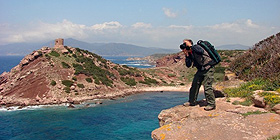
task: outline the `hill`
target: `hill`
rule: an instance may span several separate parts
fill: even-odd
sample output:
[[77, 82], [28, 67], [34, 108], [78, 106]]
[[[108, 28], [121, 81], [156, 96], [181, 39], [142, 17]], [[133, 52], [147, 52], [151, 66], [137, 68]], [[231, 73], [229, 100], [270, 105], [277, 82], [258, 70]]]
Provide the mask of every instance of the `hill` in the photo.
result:
[[[62, 44], [58, 45], [56, 44], [54, 48], [44, 47], [26, 56], [21, 60], [20, 64], [13, 68], [11, 72], [5, 73], [5, 72], [0, 75], [0, 105], [20, 105], [24, 106], [28, 105], [47, 104], [72, 103], [76, 102], [77, 103], [85, 100], [103, 98], [110, 98], [127, 95], [135, 92], [144, 91], [150, 86], [162, 86], [170, 84], [172, 80], [180, 81], [179, 79], [171, 78], [164, 74], [159, 78], [146, 72], [146, 70], [141, 70], [113, 63], [96, 54], [83, 49], [66, 46]], [[163, 71], [159, 73], [165, 73], [165, 69]], [[173, 74], [171, 70], [169, 74]]]
[[274, 81], [279, 84], [280, 82], [280, 33], [275, 34], [277, 35], [273, 35], [257, 43], [250, 49], [240, 56], [233, 61], [230, 66], [230, 70], [231, 70], [237, 74], [239, 78], [246, 80], [250, 80], [258, 78], [270, 79], [270, 80]]
[[[157, 53], [173, 53], [178, 51], [175, 49], [171, 49], [153, 48], [143, 47], [135, 45], [128, 44], [122, 43], [89, 43], [77, 40], [70, 38], [64, 40], [66, 46], [78, 47], [79, 48], [91, 51], [99, 55], [121, 56], [145, 56]], [[31, 51], [40, 49], [43, 46], [47, 46], [52, 47], [54, 41], [48, 41], [50, 42], [42, 43], [18, 43], [5, 45], [1, 45], [0, 48], [0, 55], [21, 55], [23, 56], [29, 54]]]

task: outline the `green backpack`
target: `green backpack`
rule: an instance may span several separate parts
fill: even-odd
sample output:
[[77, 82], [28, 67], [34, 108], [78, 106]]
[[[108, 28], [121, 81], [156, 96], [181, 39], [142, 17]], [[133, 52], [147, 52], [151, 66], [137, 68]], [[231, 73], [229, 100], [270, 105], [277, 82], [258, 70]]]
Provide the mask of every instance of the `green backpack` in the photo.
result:
[[212, 60], [215, 60], [213, 61], [216, 62], [211, 65], [215, 65], [219, 63], [220, 61], [221, 63], [221, 58], [220, 56], [214, 47], [211, 43], [207, 41], [200, 40], [196, 43], [199, 45], [206, 51], [207, 51]]

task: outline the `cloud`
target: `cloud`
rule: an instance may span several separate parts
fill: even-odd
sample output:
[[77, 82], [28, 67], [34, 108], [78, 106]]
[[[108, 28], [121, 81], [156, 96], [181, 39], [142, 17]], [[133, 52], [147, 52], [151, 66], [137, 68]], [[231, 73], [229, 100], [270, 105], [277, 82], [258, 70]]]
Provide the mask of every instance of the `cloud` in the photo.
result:
[[122, 26], [119, 22], [115, 21], [111, 21], [113, 22], [106, 22], [102, 24], [96, 24], [90, 27], [92, 28], [90, 29], [97, 30], [112, 29], [117, 29], [122, 27]]
[[249, 27], [256, 28], [260, 27], [259, 26], [253, 23], [251, 19], [249, 19], [246, 21], [246, 25]]
[[125, 26], [117, 21], [111, 21], [102, 23], [94, 24], [90, 26], [74, 23], [68, 20], [64, 20], [56, 23], [35, 22], [28, 25], [16, 25], [0, 24], [0, 45], [19, 42], [35, 42], [48, 41], [57, 38], [74, 38], [82, 41], [91, 42], [120, 42], [149, 47], [174, 48], [178, 48], [178, 46], [184, 38], [191, 38], [195, 42], [200, 39], [208, 40], [215, 45], [236, 44], [240, 44], [252, 46], [259, 41], [269, 36], [277, 33], [280, 29], [280, 27], [274, 27], [266, 26], [255, 23], [250, 19], [246, 19], [244, 20], [239, 20], [232, 22], [228, 22], [205, 26], [185, 25], [175, 25], [175, 24], [167, 26], [153, 26], [149, 23], [139, 22], [135, 23], [130, 26]]
[[193, 26], [192, 25], [188, 26], [174, 25], [170, 25], [169, 28], [177, 28], [181, 29], [179, 28], [188, 29], [192, 29]]
[[173, 12], [168, 8], [165, 8], [164, 6], [163, 10], [165, 15], [170, 18], [174, 18], [177, 17], [177, 14]]
[[138, 22], [132, 25], [133, 28], [151, 28], [152, 26], [153, 25], [141, 22]]
[[246, 19], [248, 20], [239, 20], [235, 22], [231, 23], [224, 23], [218, 24], [211, 26], [207, 26], [210, 28], [217, 30], [224, 30], [234, 32], [238, 32], [240, 33], [247, 32], [245, 31], [253, 28], [255, 29], [261, 27], [253, 23], [251, 19]]

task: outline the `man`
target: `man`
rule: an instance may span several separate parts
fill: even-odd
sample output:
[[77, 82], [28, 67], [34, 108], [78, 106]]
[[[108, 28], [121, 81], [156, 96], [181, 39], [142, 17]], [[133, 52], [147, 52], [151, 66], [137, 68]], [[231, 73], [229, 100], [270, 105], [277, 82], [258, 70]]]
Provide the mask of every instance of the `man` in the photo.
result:
[[201, 85], [205, 86], [204, 87], [204, 93], [206, 98], [207, 104], [207, 106], [203, 109], [207, 111], [213, 110], [216, 108], [215, 101], [215, 97], [214, 95], [212, 86], [214, 78], [214, 66], [211, 66], [212, 60], [207, 52], [201, 46], [197, 45], [193, 45], [193, 43], [191, 39], [184, 39], [183, 42], [184, 42], [180, 47], [184, 53], [186, 57], [186, 66], [189, 67], [194, 66], [198, 69], [194, 77], [190, 90], [189, 98], [189, 102], [188, 102], [183, 105], [188, 106], [193, 106], [197, 105], [197, 98]]

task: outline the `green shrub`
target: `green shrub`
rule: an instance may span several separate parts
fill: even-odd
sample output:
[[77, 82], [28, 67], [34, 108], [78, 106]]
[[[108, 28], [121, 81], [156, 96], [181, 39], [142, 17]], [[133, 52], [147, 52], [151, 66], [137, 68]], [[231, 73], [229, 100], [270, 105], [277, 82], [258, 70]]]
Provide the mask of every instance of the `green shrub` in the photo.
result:
[[50, 60], [51, 57], [47, 54], [45, 54], [46, 59]]
[[82, 84], [78, 84], [76, 85], [80, 88], [84, 88], [86, 87]]
[[94, 77], [94, 83], [99, 85], [100, 84], [101, 84], [98, 78]]
[[264, 97], [265, 102], [269, 104], [270, 105], [274, 106], [275, 104], [279, 104], [280, 102], [280, 96], [274, 93], [266, 92], [262, 92], [258, 94], [263, 97]]
[[239, 105], [240, 103], [240, 101], [237, 101], [237, 100], [231, 103], [234, 105]]
[[66, 46], [64, 46], [65, 50], [66, 48], [71, 55], [73, 52], [71, 49]]
[[72, 80], [77, 81], [77, 77], [72, 77]]
[[85, 79], [88, 83], [92, 83], [92, 79], [91, 78], [87, 78]]
[[254, 111], [252, 112], [242, 113], [241, 115], [245, 117], [250, 115], [257, 114], [263, 114], [267, 112], [255, 111]]
[[158, 83], [156, 80], [148, 77], [145, 77], [144, 81], [140, 81], [140, 83], [147, 84], [147, 85], [156, 84]]
[[77, 58], [77, 55], [75, 54], [71, 55], [75, 58]]
[[214, 73], [214, 82], [223, 81], [224, 81], [225, 74], [223, 73]]
[[[119, 68], [118, 71], [121, 76], [131, 75], [132, 77], [134, 74], [134, 72], [123, 68]], [[124, 64], [124, 66], [125, 66], [125, 65]]]
[[273, 136], [268, 138], [267, 140], [280, 140], [280, 134]]
[[121, 76], [121, 80], [126, 84], [130, 86], [135, 86], [136, 84], [136, 82], [134, 78], [122, 77]]
[[240, 87], [234, 88], [228, 88], [223, 91], [230, 97], [241, 97], [245, 98], [246, 97], [250, 97], [253, 93], [253, 91], [258, 90], [267, 90], [275, 87], [271, 86], [268, 85], [271, 85], [268, 81], [260, 79], [256, 79], [254, 80], [241, 85]]
[[64, 85], [67, 87], [68, 87], [72, 86], [74, 82], [69, 80], [63, 80], [62, 83]]
[[168, 73], [168, 77], [175, 77], [177, 75], [175, 74], [170, 73], [169, 75]]
[[64, 62], [61, 62], [63, 68], [70, 68], [71, 66]]
[[70, 93], [71, 90], [70, 87], [64, 87], [64, 89], [63, 89], [66, 93]]
[[75, 71], [75, 73], [73, 74], [77, 75], [83, 73], [85, 73], [85, 71], [82, 65], [74, 63], [71, 65], [74, 67]]
[[224, 92], [230, 97], [240, 97], [245, 98], [250, 96], [254, 93], [251, 91], [249, 91], [245, 89], [239, 88], [228, 88], [224, 89]]
[[245, 106], [249, 106], [253, 104], [252, 100], [248, 98], [244, 101], [243, 102], [239, 102], [240, 105]]
[[50, 85], [55, 86], [56, 84], [56, 83], [53, 79], [50, 84]]
[[61, 56], [60, 55], [58, 52], [54, 51], [50, 52], [52, 53], [48, 53], [51, 55], [57, 57]]
[[280, 89], [279, 87], [276, 91], [279, 93], [280, 93]]
[[225, 67], [217, 66], [215, 68], [215, 73], [225, 73], [225, 69], [227, 69]]

